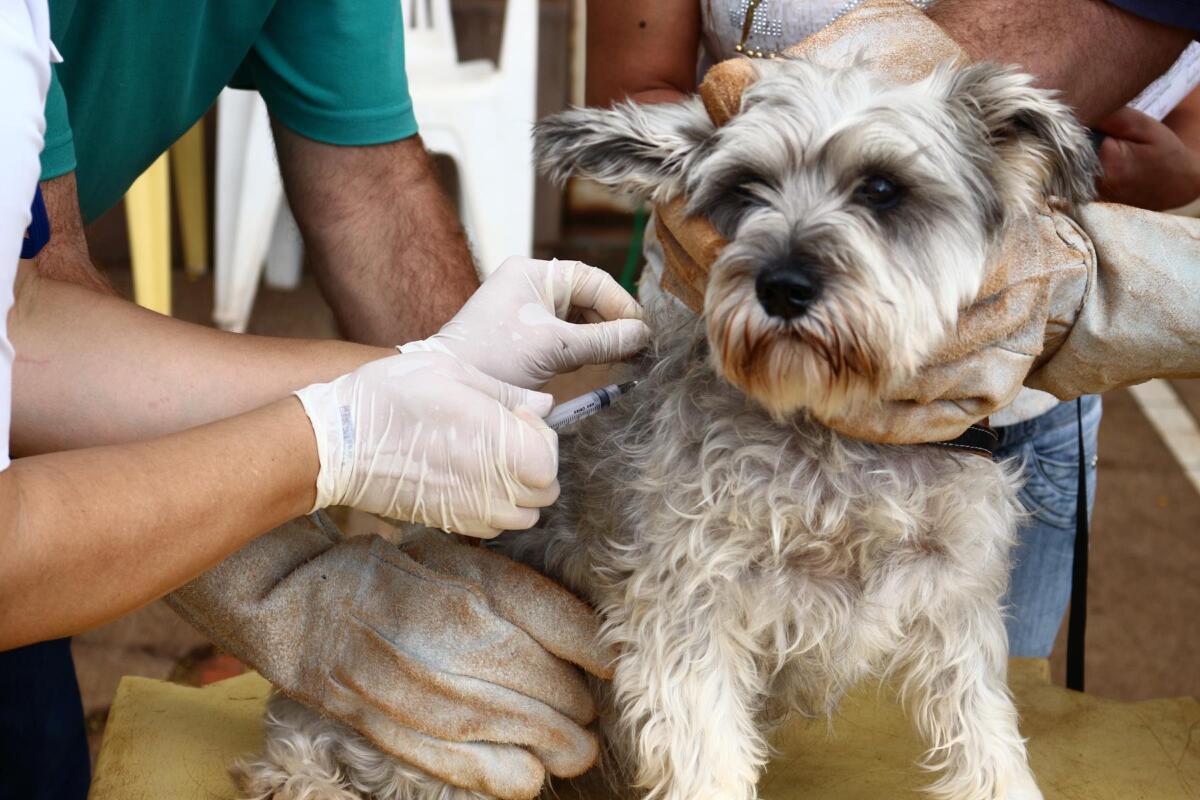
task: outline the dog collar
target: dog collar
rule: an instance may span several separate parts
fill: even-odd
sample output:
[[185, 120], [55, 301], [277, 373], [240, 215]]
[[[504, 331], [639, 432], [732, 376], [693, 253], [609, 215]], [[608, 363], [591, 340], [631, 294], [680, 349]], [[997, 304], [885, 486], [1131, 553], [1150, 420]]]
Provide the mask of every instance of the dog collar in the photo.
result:
[[986, 418], [980, 422], [971, 425], [964, 433], [952, 440], [927, 443], [931, 446], [948, 448], [993, 459], [998, 442], [998, 433], [988, 424], [990, 419]]

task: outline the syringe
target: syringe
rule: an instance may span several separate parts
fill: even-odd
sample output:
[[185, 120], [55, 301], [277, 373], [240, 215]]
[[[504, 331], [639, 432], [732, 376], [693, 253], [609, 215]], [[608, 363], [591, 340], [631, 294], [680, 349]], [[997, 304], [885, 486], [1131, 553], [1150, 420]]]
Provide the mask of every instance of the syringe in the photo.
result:
[[547, 425], [556, 431], [571, 425], [604, 409], [617, 399], [634, 388], [640, 381], [635, 380], [617, 384], [609, 385], [563, 403], [554, 407], [545, 420]]

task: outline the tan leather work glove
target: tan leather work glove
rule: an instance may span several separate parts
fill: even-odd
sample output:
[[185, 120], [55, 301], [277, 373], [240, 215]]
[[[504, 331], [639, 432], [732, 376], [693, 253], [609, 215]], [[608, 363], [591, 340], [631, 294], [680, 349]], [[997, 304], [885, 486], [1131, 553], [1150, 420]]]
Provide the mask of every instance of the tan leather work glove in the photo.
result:
[[[1154, 378], [1200, 376], [1200, 221], [1107, 204], [1090, 204], [1068, 215], [1046, 206], [1027, 222], [1014, 222], [974, 304], [961, 310], [956, 335], [912, 382], [894, 387], [880, 407], [851, 416], [826, 418], [820, 421], [847, 435], [880, 442], [902, 444], [954, 439], [972, 424], [1010, 404], [1023, 385], [1048, 391], [1065, 400]], [[834, 67], [863, 61], [896, 79], [914, 82], [948, 59], [968, 63], [967, 56], [949, 36], [906, 0], [872, 0], [785, 53]], [[705, 220], [685, 217], [682, 201], [657, 209], [657, 225], [664, 252], [663, 286], [696, 310], [696, 269], [712, 262], [724, 242]], [[714, 66], [701, 85], [701, 95], [712, 119], [718, 126], [738, 112], [742, 92], [756, 77], [748, 59], [736, 59]]]
[[597, 740], [583, 728], [595, 718], [595, 705], [577, 665], [600, 677], [610, 677], [609, 658], [596, 645], [599, 620], [585, 604], [545, 577], [496, 553], [455, 543], [439, 534], [399, 546], [376, 536], [343, 539], [332, 525], [307, 518], [293, 521], [260, 538], [167, 598], [182, 616], [238, 658], [253, 666], [286, 694], [359, 731], [381, 749], [449, 784], [511, 800], [536, 797], [546, 774], [572, 778], [590, 768], [598, 754]]

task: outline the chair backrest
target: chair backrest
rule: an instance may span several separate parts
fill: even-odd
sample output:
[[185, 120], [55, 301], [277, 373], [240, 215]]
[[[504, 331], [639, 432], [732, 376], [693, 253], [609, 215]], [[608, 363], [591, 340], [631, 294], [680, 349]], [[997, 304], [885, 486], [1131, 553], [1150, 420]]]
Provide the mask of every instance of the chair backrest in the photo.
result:
[[449, 0], [401, 0], [404, 4], [406, 62], [410, 71], [436, 68], [457, 63], [458, 56]]
[[499, 70], [505, 76], [505, 80], [536, 96], [538, 50], [539, 18], [538, 0], [508, 0], [506, 4], [504, 27], [499, 57]]

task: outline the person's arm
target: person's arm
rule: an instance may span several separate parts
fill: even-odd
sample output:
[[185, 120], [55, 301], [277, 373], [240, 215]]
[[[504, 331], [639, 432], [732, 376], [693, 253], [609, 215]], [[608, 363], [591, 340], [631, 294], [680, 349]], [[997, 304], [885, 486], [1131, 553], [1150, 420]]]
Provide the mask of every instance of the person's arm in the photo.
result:
[[431, 160], [418, 136], [372, 146], [336, 146], [308, 139], [275, 122], [273, 131], [287, 195], [304, 240], [308, 264], [313, 268], [344, 336], [355, 341], [381, 345], [402, 343], [432, 335], [467, 299], [480, 283], [458, 217], [441, 188]]
[[0, 478], [0, 651], [29, 642], [75, 633], [117, 617], [164, 594], [221, 560], [262, 532], [310, 509], [314, 501], [318, 463], [313, 433], [300, 403], [291, 397], [247, 414], [153, 441], [16, 459]]
[[90, 257], [78, 201], [75, 173], [73, 171], [40, 183], [51, 227], [51, 238], [34, 261], [40, 274], [45, 277], [74, 284], [96, 292], [116, 296], [117, 292], [108, 280], [94, 265]]
[[589, 106], [605, 106], [627, 98], [639, 103], [674, 102], [695, 91], [695, 72], [700, 39], [700, 8], [698, 0], [660, 0], [650, 3], [633, 0], [607, 0], [587, 4], [587, 50], [589, 54], [586, 79], [586, 101]]
[[1042, 86], [1057, 89], [1085, 123], [1093, 124], [1121, 107], [1171, 66], [1193, 37], [1191, 32], [1139, 17], [1101, 0], [1057, 0], [1051, 3], [1031, 3], [1020, 0], [939, 0], [928, 13], [973, 59], [1015, 64], [1037, 77]]
[[16, 457], [76, 448], [125, 443], [176, 432], [256, 409], [309, 384], [326, 381], [395, 352], [393, 348], [376, 348], [344, 342], [270, 338], [227, 333], [161, 316], [122, 300], [45, 277], [24, 267], [18, 273], [17, 301], [9, 317], [10, 338], [15, 348], [12, 449]]
[[[328, 383], [315, 383], [280, 401], [231, 419], [148, 441], [19, 458], [0, 477], [0, 648], [73, 632], [119, 615], [185, 582], [261, 533], [295, 515], [336, 504], [477, 536], [528, 527], [556, 496], [556, 438], [539, 418], [550, 410], [551, 397], [498, 381], [470, 365], [493, 366], [509, 359], [532, 368], [549, 362], [573, 368], [589, 361], [627, 357], [645, 344], [646, 332], [635, 303], [602, 271], [583, 266], [513, 259], [481, 292], [482, 303], [466, 307], [432, 352], [399, 353], [356, 346], [347, 359], [386, 354]], [[42, 363], [46, 380], [79, 381], [85, 389], [62, 401], [42, 384], [18, 389], [12, 429], [13, 440], [40, 443], [27, 429], [46, 430], [89, 412], [91, 390], [105, 398], [111, 412], [178, 427], [187, 414], [163, 414], [137, 392], [122, 370], [133, 364], [116, 340], [106, 367], [78, 377], [91, 355], [87, 341], [73, 341], [83, 351], [55, 350], [67, 321], [120, 328], [132, 342], [169, 338], [166, 355], [183, 362], [208, 332], [42, 276], [26, 265], [18, 277], [14, 310], [7, 320], [18, 351], [55, 351], [62, 357]], [[518, 344], [499, 357], [494, 350], [471, 352], [457, 332], [480, 330], [514, 334]], [[270, 372], [268, 351], [247, 351], [232, 358], [248, 376], [259, 366]], [[598, 324], [570, 324], [554, 314], [589, 313]], [[525, 369], [515, 378], [536, 384], [547, 376]], [[315, 369], [341, 371], [334, 358]], [[292, 360], [294, 370], [314, 369]]]

